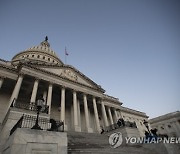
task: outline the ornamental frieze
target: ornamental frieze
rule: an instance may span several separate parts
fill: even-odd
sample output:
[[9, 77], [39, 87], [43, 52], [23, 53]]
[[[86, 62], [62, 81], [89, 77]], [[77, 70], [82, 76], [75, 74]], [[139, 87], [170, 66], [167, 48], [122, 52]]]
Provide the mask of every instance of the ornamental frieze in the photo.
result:
[[68, 69], [64, 69], [61, 73], [60, 75], [63, 77], [65, 77], [71, 80], [76, 81], [78, 80], [78, 77], [75, 73]]

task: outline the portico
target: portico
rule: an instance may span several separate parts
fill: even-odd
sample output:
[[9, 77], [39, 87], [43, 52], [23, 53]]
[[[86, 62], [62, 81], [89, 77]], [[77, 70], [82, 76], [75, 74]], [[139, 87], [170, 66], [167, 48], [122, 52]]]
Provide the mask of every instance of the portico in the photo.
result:
[[143, 118], [147, 116], [143, 113], [122, 108], [121, 103], [118, 98], [115, 98], [106, 94], [104, 89], [78, 70], [72, 66], [64, 64], [50, 47], [50, 44], [46, 38], [40, 45], [32, 47], [19, 53], [12, 58], [12, 61], [8, 62], [0, 62], [0, 69], [1, 73], [0, 80], [0, 99], [3, 112], [1, 112], [1, 124], [12, 106], [14, 111], [15, 110], [25, 113], [36, 114], [36, 103], [39, 98], [43, 96], [44, 101], [47, 111], [40, 115], [44, 116], [50, 119], [60, 120], [64, 122], [64, 127], [66, 131], [97, 133], [101, 132], [104, 128], [114, 124], [120, 118], [122, 118], [121, 113], [125, 111], [125, 119], [126, 117], [126, 111], [129, 114], [136, 114], [138, 120], [139, 116]]
[[[83, 131], [90, 132], [101, 132], [100, 124], [99, 119], [102, 115], [104, 125], [102, 127], [107, 126], [114, 123], [113, 118], [111, 113], [114, 109], [116, 112], [116, 108], [111, 108], [104, 104], [102, 96], [101, 97], [96, 95], [88, 94], [86, 89], [86, 92], [80, 91], [81, 87], [78, 90], [67, 87], [66, 83], [62, 84], [53, 83], [45, 79], [47, 75], [45, 75], [40, 78], [37, 73], [37, 76], [31, 76], [29, 72], [28, 75], [25, 71], [18, 75], [16, 83], [11, 95], [9, 102], [9, 107], [14, 99], [16, 100], [16, 103], [20, 103], [24, 104], [29, 105], [29, 108], [35, 103], [39, 96], [39, 95], [43, 95], [45, 100], [45, 104], [49, 106], [49, 110], [48, 114], [50, 118], [54, 118], [58, 120], [64, 121], [65, 125], [65, 130], [73, 130], [79, 132]], [[24, 94], [25, 88], [28, 88], [28, 94]], [[99, 95], [96, 91], [93, 92]], [[57, 118], [57, 114], [59, 115]], [[29, 100], [26, 99], [29, 98]], [[58, 96], [55, 95], [60, 95]], [[107, 115], [108, 112], [108, 117]]]

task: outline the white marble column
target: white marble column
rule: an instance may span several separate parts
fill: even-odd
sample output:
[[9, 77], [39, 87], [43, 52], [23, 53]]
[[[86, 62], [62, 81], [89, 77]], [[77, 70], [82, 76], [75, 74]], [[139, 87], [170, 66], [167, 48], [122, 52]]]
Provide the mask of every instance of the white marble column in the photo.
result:
[[108, 126], [108, 123], [107, 116], [105, 108], [104, 103], [102, 100], [101, 102], [102, 114], [105, 125], [106, 126]]
[[84, 108], [85, 117], [86, 129], [88, 133], [90, 131], [89, 127], [90, 129], [89, 120], [89, 113], [88, 109], [87, 98], [86, 94], [83, 94]]
[[67, 127], [65, 119], [65, 87], [62, 87], [61, 92], [61, 114], [60, 112], [61, 116], [60, 114], [60, 120], [64, 122], [64, 130], [67, 130]]
[[45, 102], [46, 105], [47, 103], [47, 92], [46, 89], [43, 93], [43, 98]]
[[53, 85], [50, 83], [48, 89], [47, 103], [47, 105], [49, 106], [49, 110], [48, 113], [50, 116], [51, 108], [52, 94]]
[[30, 102], [31, 104], [34, 103], [35, 103], [36, 99], [37, 92], [38, 88], [39, 80], [37, 78], [34, 83], [34, 84], [33, 88]]
[[108, 107], [108, 112], [110, 120], [111, 125], [113, 125], [114, 124], [112, 116], [110, 107]]
[[96, 126], [98, 132], [101, 132], [100, 125], [99, 117], [97, 108], [96, 99], [97, 98], [93, 97], [93, 104], [94, 112], [95, 116]]
[[65, 89], [66, 88], [62, 87], [61, 92], [61, 121], [64, 121], [65, 124]]
[[80, 106], [80, 102], [77, 98], [77, 103], [78, 117], [78, 125], [81, 131], [81, 115]]
[[80, 130], [78, 124], [78, 116], [77, 112], [78, 114], [77, 109], [77, 94], [75, 90], [73, 90], [73, 106], [74, 120], [74, 130], [80, 132]]
[[13, 102], [14, 98], [16, 100], [18, 97], [20, 89], [23, 79], [23, 75], [19, 75], [19, 76], [14, 89], [10, 99], [9, 101], [9, 105], [8, 110], [9, 108], [10, 107], [12, 102]]
[[4, 79], [3, 77], [0, 77], [0, 87], [1, 89]]
[[118, 117], [116, 109], [114, 107], [114, 112], [116, 123], [118, 121]]

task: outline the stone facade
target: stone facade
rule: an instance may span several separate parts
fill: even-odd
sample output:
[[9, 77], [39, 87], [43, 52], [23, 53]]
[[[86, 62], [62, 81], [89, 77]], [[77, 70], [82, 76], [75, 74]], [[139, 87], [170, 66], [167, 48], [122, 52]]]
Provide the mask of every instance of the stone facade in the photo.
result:
[[179, 111], [175, 111], [177, 112], [174, 112], [160, 116], [149, 120], [149, 122], [151, 126], [154, 130], [155, 127], [158, 131], [157, 133], [159, 134], [166, 135], [170, 137], [180, 137], [180, 113]]
[[[85, 132], [94, 133], [100, 133], [102, 128], [104, 128], [117, 122], [118, 118], [123, 118], [124, 120], [136, 123], [140, 136], [144, 136], [145, 127], [143, 124], [143, 120], [147, 120], [148, 117], [145, 113], [133, 110], [122, 106], [122, 102], [119, 101], [119, 99], [105, 94], [105, 90], [78, 70], [72, 66], [64, 64], [56, 55], [54, 51], [50, 47], [47, 39], [39, 45], [28, 49], [19, 53], [13, 57], [12, 61], [7, 61], [0, 59], [0, 116], [1, 138], [2, 139], [4, 129], [7, 135], [14, 124], [14, 122], [6, 124], [11, 118], [7, 116], [16, 113], [15, 117], [20, 114], [27, 113], [34, 115], [36, 115], [36, 111], [29, 110], [37, 101], [40, 96], [42, 95], [46, 106], [48, 106], [48, 114], [44, 114], [45, 117], [63, 121], [65, 125], [65, 131]], [[5, 135], [3, 139], [6, 140], [9, 136]], [[26, 106], [26, 110], [22, 107]]]
[[67, 135], [66, 133], [52, 132], [46, 131], [48, 132], [37, 130], [25, 129], [21, 128], [21, 129], [18, 128], [15, 133], [11, 136], [10, 137], [8, 141], [5, 145], [2, 152], [4, 154], [48, 154], [55, 154], [59, 153], [63, 154], [67, 154]]

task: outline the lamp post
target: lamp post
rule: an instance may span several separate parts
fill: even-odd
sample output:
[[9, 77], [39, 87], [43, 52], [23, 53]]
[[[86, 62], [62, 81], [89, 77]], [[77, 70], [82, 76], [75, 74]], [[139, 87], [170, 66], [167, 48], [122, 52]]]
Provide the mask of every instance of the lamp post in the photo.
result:
[[151, 134], [149, 128], [149, 127], [148, 123], [145, 119], [143, 123], [147, 129], [149, 133], [150, 134]]
[[43, 105], [43, 101], [44, 100], [41, 99], [37, 100], [37, 114], [36, 121], [35, 125], [30, 129], [35, 129], [42, 130], [42, 129], [39, 125], [38, 123], [39, 119], [39, 113]]

